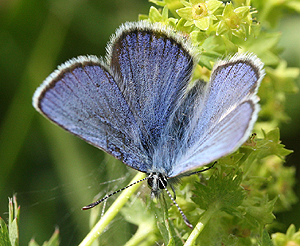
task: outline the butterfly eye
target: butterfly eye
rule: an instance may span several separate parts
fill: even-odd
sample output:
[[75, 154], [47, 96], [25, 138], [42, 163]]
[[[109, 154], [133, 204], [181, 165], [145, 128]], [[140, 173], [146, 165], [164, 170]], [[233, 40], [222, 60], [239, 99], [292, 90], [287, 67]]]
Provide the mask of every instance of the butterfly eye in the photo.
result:
[[165, 176], [160, 173], [152, 173], [147, 181], [148, 185], [152, 190], [165, 189], [167, 186], [168, 181], [167, 180]]
[[148, 187], [151, 188], [153, 187], [154, 177], [150, 177], [147, 181]]
[[161, 174], [159, 174], [158, 183], [160, 185], [158, 185], [160, 189], [165, 189], [167, 186], [168, 181], [167, 181], [166, 177]]

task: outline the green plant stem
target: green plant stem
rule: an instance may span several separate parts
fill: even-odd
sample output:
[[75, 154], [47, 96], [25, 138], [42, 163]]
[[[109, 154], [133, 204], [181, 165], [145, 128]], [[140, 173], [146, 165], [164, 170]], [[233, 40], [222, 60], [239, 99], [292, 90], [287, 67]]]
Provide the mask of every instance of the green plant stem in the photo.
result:
[[214, 214], [215, 210], [214, 208], [209, 208], [208, 210], [203, 213], [199, 220], [197, 224], [188, 238], [184, 246], [191, 246], [195, 245], [195, 242], [197, 238], [200, 234], [204, 228], [205, 226], [209, 221], [212, 215]]
[[[138, 189], [142, 182], [139, 183], [129, 188], [125, 189], [110, 207], [104, 215], [79, 245], [80, 246], [88, 246], [92, 244], [99, 236], [110, 222], [117, 214], [120, 210], [125, 204], [133, 193]], [[131, 183], [132, 183], [141, 179], [145, 177], [144, 173], [139, 172], [130, 182]]]
[[[147, 238], [148, 238], [148, 243], [145, 245], [151, 245], [155, 244], [156, 237], [153, 235], [155, 234], [151, 232], [155, 230], [156, 229], [147, 227], [147, 225], [141, 224], [138, 229], [137, 231], [124, 246], [134, 246], [138, 245]], [[150, 239], [149, 237], [150, 235]]]

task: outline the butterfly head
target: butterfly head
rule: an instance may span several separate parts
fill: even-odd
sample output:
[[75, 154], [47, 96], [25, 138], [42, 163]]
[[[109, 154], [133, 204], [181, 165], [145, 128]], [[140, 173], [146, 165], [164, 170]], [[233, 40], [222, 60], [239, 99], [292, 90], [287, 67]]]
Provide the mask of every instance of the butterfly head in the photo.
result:
[[150, 186], [151, 192], [151, 197], [158, 197], [160, 193], [160, 191], [166, 188], [168, 184], [168, 180], [166, 176], [161, 173], [155, 172], [153, 172], [149, 174], [147, 181], [149, 188]]

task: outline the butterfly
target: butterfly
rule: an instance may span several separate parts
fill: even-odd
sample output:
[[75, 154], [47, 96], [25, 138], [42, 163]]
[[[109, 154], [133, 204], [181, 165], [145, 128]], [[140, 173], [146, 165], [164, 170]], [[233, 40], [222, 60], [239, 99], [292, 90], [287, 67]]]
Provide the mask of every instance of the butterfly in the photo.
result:
[[[201, 167], [235, 151], [246, 141], [258, 116], [259, 108], [257, 91], [264, 74], [263, 63], [253, 54], [238, 54], [215, 63], [208, 83], [201, 80], [192, 81], [192, 75], [198, 60], [198, 55], [187, 36], [159, 23], [152, 24], [146, 21], [124, 23], [112, 37], [107, 47], [107, 54], [105, 58], [99, 58], [95, 56], [79, 56], [64, 63], [48, 76], [33, 96], [33, 105], [41, 114], [66, 130], [120, 160], [129, 167], [148, 174], [147, 179], [153, 196], [157, 196], [163, 188], [174, 201], [167, 188], [171, 184], [183, 176], [191, 174], [194, 169]], [[111, 195], [107, 195], [104, 199], [83, 208], [87, 209], [96, 205]], [[177, 205], [187, 225], [192, 226]]]

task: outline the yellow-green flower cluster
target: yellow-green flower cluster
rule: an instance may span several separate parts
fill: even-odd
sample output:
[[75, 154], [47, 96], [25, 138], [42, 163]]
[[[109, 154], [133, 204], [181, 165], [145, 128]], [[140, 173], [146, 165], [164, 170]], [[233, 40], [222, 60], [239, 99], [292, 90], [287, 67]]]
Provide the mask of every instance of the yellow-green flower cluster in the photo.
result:
[[234, 35], [241, 39], [245, 38], [247, 33], [250, 33], [252, 24], [252, 14], [256, 12], [254, 11], [251, 12], [251, 7], [249, 6], [244, 6], [236, 8], [233, 7], [232, 3], [227, 3], [223, 11], [222, 15], [218, 16], [219, 21], [217, 27], [216, 34], [218, 35], [225, 34], [230, 35]]
[[218, 20], [215, 14], [216, 14], [218, 9], [223, 6], [223, 2], [216, 0], [210, 0], [206, 1], [200, 0], [190, 0], [189, 2], [185, 1], [181, 1], [185, 7], [181, 8], [176, 11], [177, 13], [185, 22], [184, 26], [193, 26], [193, 25], [201, 30], [205, 31], [211, 28], [213, 31], [214, 27], [214, 22]]
[[[149, 16], [141, 15], [139, 19], [147, 19], [153, 22], [160, 22], [171, 26], [177, 30], [187, 33], [190, 37], [192, 42], [201, 56], [199, 65], [206, 68], [211, 69], [214, 61], [218, 58], [225, 55], [237, 52], [241, 42], [248, 38], [250, 34], [256, 33], [252, 29], [258, 26], [256, 22], [253, 20], [255, 11], [253, 11], [248, 1], [235, 7], [233, 3], [224, 3], [218, 0], [162, 0], [149, 0], [152, 2], [164, 8], [158, 9], [152, 6], [149, 12]], [[169, 12], [171, 13], [173, 17], [169, 17]], [[237, 43], [234, 39], [240, 40]]]
[[299, 246], [300, 244], [300, 230], [296, 231], [296, 229], [294, 225], [292, 223], [288, 229], [286, 233], [287, 234], [279, 233], [274, 233], [272, 236], [272, 241], [274, 245], [275, 246]]
[[[173, 0], [159, 1], [151, 0], [159, 6], [163, 6], [168, 9], [174, 14], [179, 16], [178, 21], [176, 22], [178, 30], [181, 30], [185, 28], [191, 31], [204, 31], [208, 34], [213, 32], [217, 35], [227, 35], [230, 37], [233, 35], [240, 38], [245, 38], [246, 34], [250, 33], [253, 22], [253, 18], [252, 14], [257, 13], [251, 9], [249, 0], [241, 6], [235, 8], [232, 3], [228, 3], [224, 4], [222, 1], [216, 0], [188, 0], [190, 1], [182, 0]], [[150, 11], [149, 16], [150, 21], [160, 21], [161, 18], [155, 13]]]

